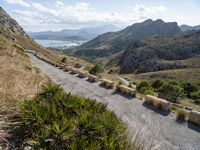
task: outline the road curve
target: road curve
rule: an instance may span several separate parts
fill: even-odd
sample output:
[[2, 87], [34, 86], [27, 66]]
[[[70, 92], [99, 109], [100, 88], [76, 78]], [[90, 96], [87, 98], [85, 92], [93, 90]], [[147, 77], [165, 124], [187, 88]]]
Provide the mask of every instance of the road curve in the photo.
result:
[[133, 127], [133, 125], [139, 128], [145, 126], [148, 130], [148, 131], [152, 137], [157, 139], [157, 141], [162, 144], [159, 149], [166, 150], [200, 150], [200, 127], [194, 125], [189, 123], [179, 122], [176, 119], [174, 113], [166, 114], [162, 111], [154, 110], [151, 106], [145, 105], [139, 100], [135, 98], [131, 98], [104, 88], [99, 86], [98, 83], [90, 83], [85, 79], [81, 79], [76, 76], [58, 69], [36, 58], [33, 54], [27, 53], [35, 66], [41, 69], [43, 73], [49, 77], [54, 82], [62, 85], [63, 89], [67, 92], [70, 92], [87, 98], [94, 99], [100, 102], [107, 103], [109, 109], [113, 110], [120, 118], [128, 123], [129, 127]]

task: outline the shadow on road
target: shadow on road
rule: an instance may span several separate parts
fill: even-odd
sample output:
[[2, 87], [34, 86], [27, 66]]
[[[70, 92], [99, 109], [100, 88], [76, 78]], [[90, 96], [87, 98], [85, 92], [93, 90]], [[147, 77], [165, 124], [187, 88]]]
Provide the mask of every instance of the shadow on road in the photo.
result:
[[113, 91], [114, 92], [111, 94], [114, 94], [112, 95], [117, 94], [128, 99], [129, 100], [131, 100], [135, 97], [129, 96], [119, 91], [115, 91], [117, 90]]
[[166, 115], [170, 114], [170, 111], [165, 111], [158, 108], [156, 108], [152, 105], [149, 104], [145, 102], [144, 101], [143, 106], [154, 111], [155, 112], [164, 116], [168, 116]]
[[189, 122], [188, 123], [188, 128], [189, 128], [196, 131], [200, 133], [200, 126], [199, 126], [193, 123]]

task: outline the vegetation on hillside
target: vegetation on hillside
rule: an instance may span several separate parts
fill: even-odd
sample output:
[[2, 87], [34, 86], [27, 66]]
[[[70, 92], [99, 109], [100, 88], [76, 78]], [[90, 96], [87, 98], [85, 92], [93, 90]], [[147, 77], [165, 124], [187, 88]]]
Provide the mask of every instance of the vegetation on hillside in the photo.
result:
[[125, 124], [120, 121], [112, 111], [106, 110], [106, 105], [98, 103], [92, 100], [85, 99], [81, 97], [68, 94], [64, 93], [62, 88], [59, 85], [49, 84], [43, 87], [43, 91], [36, 96], [33, 100], [26, 100], [22, 106], [20, 115], [21, 119], [21, 126], [27, 134], [29, 144], [35, 149], [57, 149], [92, 150], [98, 150], [102, 149], [113, 150], [129, 149], [130, 147], [126, 134], [126, 128]]
[[90, 74], [96, 75], [103, 71], [102, 66], [97, 64], [96, 65], [92, 67], [89, 71]]
[[146, 94], [157, 95], [160, 97], [172, 102], [176, 102], [178, 98], [184, 98], [184, 97], [188, 98], [193, 99], [198, 103], [200, 98], [200, 81], [198, 82], [180, 81], [166, 80], [156, 79], [158, 80], [148, 81], [143, 81], [138, 84], [137, 89], [139, 93]]

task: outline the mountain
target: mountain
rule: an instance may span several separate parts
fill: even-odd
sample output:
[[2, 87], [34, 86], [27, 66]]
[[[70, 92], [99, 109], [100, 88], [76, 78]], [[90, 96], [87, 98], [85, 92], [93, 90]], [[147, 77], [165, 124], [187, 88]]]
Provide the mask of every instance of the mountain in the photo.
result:
[[40, 39], [57, 40], [89, 40], [96, 37], [97, 36], [101, 34], [105, 33], [109, 31], [115, 31], [119, 30], [119, 28], [113, 25], [105, 25], [103, 26], [102, 26], [90, 28], [74, 29], [75, 30], [69, 29], [64, 29], [60, 31], [56, 32], [51, 31], [41, 32], [31, 32], [27, 33], [33, 38], [36, 39]]
[[195, 26], [181, 25], [180, 27], [181, 31], [195, 30], [200, 30], [200, 25]]
[[164, 36], [154, 37], [150, 37], [144, 38], [138, 41], [132, 42], [128, 47], [125, 52], [113, 60], [108, 63], [108, 66], [112, 66], [117, 65], [120, 69], [120, 73], [142, 73], [159, 71], [164, 70], [178, 69], [189, 68], [200, 68], [200, 31], [192, 31], [188, 32], [180, 33], [176, 35], [168, 37]]
[[129, 44], [142, 38], [153, 36], [170, 36], [180, 32], [180, 30], [176, 22], [172, 22], [168, 23], [165, 22], [160, 19], [154, 21], [150, 19], [147, 20], [141, 23], [137, 23], [130, 26], [120, 31], [116, 32], [109, 32], [101, 35], [92, 40], [85, 43], [79, 47], [75, 49], [75, 54], [79, 56], [87, 56], [95, 58], [104, 57], [105, 57], [121, 52], [125, 50]]

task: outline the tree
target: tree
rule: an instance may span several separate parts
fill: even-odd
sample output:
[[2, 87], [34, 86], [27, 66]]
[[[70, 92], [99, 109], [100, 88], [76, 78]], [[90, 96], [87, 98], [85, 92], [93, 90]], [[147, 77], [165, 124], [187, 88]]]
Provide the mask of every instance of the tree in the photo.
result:
[[102, 67], [101, 66], [97, 64], [98, 65], [96, 65], [90, 69], [89, 73], [95, 75], [99, 74], [102, 70]]
[[179, 85], [169, 84], [171, 83], [165, 83], [159, 90], [159, 97], [160, 97], [167, 100], [172, 102], [176, 102], [178, 97], [179, 97], [181, 96], [183, 91]]
[[187, 82], [183, 84], [184, 93], [187, 94], [187, 97], [190, 98], [191, 93], [197, 90], [197, 86], [196, 85], [189, 82]]
[[66, 63], [67, 59], [66, 57], [63, 57], [61, 61], [62, 63]]
[[158, 79], [154, 81], [153, 80], [152, 87], [155, 89], [159, 89], [164, 83], [164, 81], [159, 79]]
[[137, 91], [143, 94], [146, 93], [144, 92], [148, 90], [151, 89], [151, 87], [149, 83], [150, 82], [144, 81], [142, 81], [142, 83], [141, 81], [137, 87]]
[[76, 68], [81, 68], [82, 67], [81, 64], [77, 63], [73, 66]]

